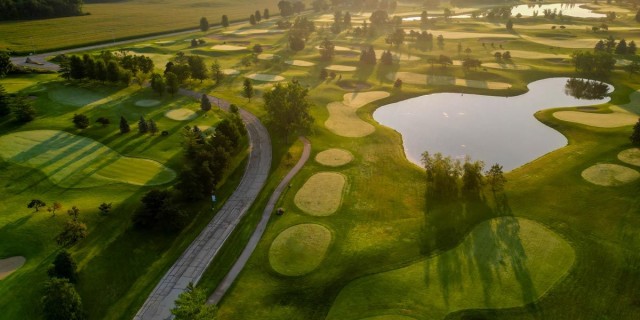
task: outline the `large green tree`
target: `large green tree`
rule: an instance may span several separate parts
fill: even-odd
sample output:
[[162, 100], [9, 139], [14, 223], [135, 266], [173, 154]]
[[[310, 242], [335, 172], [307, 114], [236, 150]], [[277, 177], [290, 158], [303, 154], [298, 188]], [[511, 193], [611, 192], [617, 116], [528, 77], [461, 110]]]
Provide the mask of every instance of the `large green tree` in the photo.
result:
[[26, 97], [22, 96], [17, 96], [12, 99], [12, 111], [17, 121], [22, 123], [26, 123], [34, 120], [36, 116], [36, 111]]
[[191, 77], [198, 80], [202, 83], [202, 81], [208, 78], [208, 72], [204, 59], [201, 57], [196, 55], [192, 55], [188, 57], [188, 64], [190, 69]]
[[71, 255], [67, 250], [63, 249], [56, 256], [53, 263], [48, 270], [49, 277], [54, 278], [64, 278], [68, 279], [72, 283], [76, 283], [78, 279], [77, 266]]
[[0, 51], [0, 78], [2, 78], [6, 76], [13, 68], [13, 66], [8, 53], [4, 51]]
[[204, 32], [208, 31], [209, 29], [209, 23], [206, 17], [202, 17], [200, 20], [200, 30]]
[[305, 131], [309, 129], [313, 121], [313, 117], [310, 115], [309, 111], [312, 105], [307, 98], [308, 90], [295, 80], [285, 85], [279, 83], [274, 86], [272, 90], [266, 91], [263, 96], [265, 109], [268, 115], [269, 121], [287, 137], [291, 134]]
[[52, 278], [45, 284], [44, 295], [41, 301], [43, 309], [43, 315], [46, 320], [82, 320], [86, 318], [83, 311], [82, 302], [80, 297], [73, 286], [68, 279], [62, 278]]
[[175, 303], [175, 308], [171, 310], [175, 320], [217, 320], [217, 310], [215, 306], [206, 304], [207, 297], [205, 291], [194, 286], [193, 283], [189, 283], [185, 291], [181, 293]]
[[247, 78], [245, 78], [243, 84], [243, 92], [244, 96], [248, 98], [249, 102], [250, 101], [254, 94], [254, 90], [253, 85], [251, 80]]
[[632, 135], [631, 133], [630, 139], [633, 145], [638, 146], [640, 147], [640, 118], [637, 123], [634, 125]]
[[221, 21], [221, 25], [226, 28], [227, 27], [229, 26], [229, 20], [227, 15], [222, 15]]
[[174, 94], [178, 92], [179, 88], [179, 84], [178, 77], [173, 72], [169, 72], [165, 74], [165, 75], [167, 91], [169, 93], [173, 96]]
[[11, 98], [2, 85], [0, 83], [0, 117], [3, 117], [11, 113]]

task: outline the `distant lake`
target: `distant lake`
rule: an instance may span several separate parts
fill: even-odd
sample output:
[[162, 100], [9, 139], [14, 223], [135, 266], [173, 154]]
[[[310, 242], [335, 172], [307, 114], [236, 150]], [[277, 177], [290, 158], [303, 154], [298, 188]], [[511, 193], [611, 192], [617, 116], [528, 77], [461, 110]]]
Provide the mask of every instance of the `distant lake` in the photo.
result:
[[565, 94], [565, 85], [569, 78], [550, 78], [530, 83], [528, 92], [519, 96], [501, 97], [453, 93], [440, 93], [422, 96], [383, 106], [377, 109], [373, 114], [374, 119], [381, 124], [394, 129], [401, 134], [407, 158], [420, 166], [421, 154], [425, 151], [432, 153], [439, 152], [451, 157], [461, 159], [468, 155], [474, 160], [483, 160], [487, 166], [497, 163], [502, 165], [506, 172], [525, 164], [543, 155], [566, 145], [568, 141], [562, 134], [538, 121], [533, 114], [537, 111], [550, 108], [593, 105], [609, 101], [609, 97], [593, 100], [581, 100]]
[[[593, 12], [591, 9], [581, 8], [584, 3], [576, 4], [569, 4], [557, 3], [555, 4], [529, 4], [519, 5], [512, 7], [511, 14], [514, 18], [519, 13], [523, 16], [532, 16], [534, 11], [537, 11], [540, 17], [544, 16], [543, 12], [546, 8], [552, 11], [556, 10], [556, 14], [562, 12], [563, 16], [568, 16], [584, 18], [599, 18], [606, 17], [606, 14]], [[409, 16], [402, 19], [404, 21], [420, 21], [422, 16]], [[472, 18], [472, 14], [467, 14], [455, 15], [455, 14], [450, 17], [463, 19], [466, 18]], [[438, 16], [428, 16], [429, 19], [440, 17]]]

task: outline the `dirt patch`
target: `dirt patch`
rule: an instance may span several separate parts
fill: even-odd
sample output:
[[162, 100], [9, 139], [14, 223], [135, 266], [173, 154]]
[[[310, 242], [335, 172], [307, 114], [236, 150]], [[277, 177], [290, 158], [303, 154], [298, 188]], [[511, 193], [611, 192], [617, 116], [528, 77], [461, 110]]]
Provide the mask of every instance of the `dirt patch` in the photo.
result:
[[640, 148], [633, 148], [622, 151], [618, 155], [618, 159], [625, 163], [630, 164], [636, 166], [640, 166]]
[[397, 79], [401, 79], [405, 83], [421, 85], [444, 85], [463, 86], [467, 87], [497, 90], [505, 90], [511, 88], [511, 84], [502, 82], [498, 82], [478, 80], [472, 80], [452, 77], [450, 76], [437, 76], [407, 72], [400, 72], [396, 73], [389, 73], [387, 76], [388, 79], [393, 81]]
[[302, 60], [288, 60], [284, 62], [290, 65], [302, 67], [309, 67], [315, 65], [315, 63]]
[[250, 74], [245, 77], [253, 80], [269, 82], [276, 82], [285, 80], [285, 78], [281, 76], [277, 75], [265, 74]]
[[161, 102], [159, 100], [149, 99], [143, 99], [135, 102], [135, 105], [139, 107], [153, 107], [159, 105]]
[[15, 256], [7, 258], [4, 259], [0, 259], [0, 280], [5, 278], [18, 269], [23, 266], [26, 260], [23, 256]]
[[336, 86], [337, 85], [343, 89], [351, 91], [361, 91], [371, 89], [372, 85], [366, 82], [359, 81], [355, 80], [341, 80], [336, 82]]
[[216, 45], [210, 48], [211, 50], [224, 51], [237, 51], [246, 50], [247, 48], [243, 46], [229, 45]]
[[618, 186], [630, 183], [640, 178], [640, 173], [634, 169], [614, 164], [598, 164], [585, 169], [581, 174], [584, 179], [590, 183], [602, 186]]
[[324, 68], [327, 70], [332, 71], [341, 71], [348, 72], [355, 71], [357, 68], [353, 66], [339, 65], [330, 65]]
[[335, 167], [341, 166], [350, 163], [353, 159], [353, 155], [348, 150], [333, 148], [335, 149], [331, 149], [325, 150], [317, 154], [315, 158], [316, 162], [326, 166]]
[[181, 121], [191, 120], [197, 117], [197, 115], [194, 111], [184, 108], [181, 108], [177, 109], [171, 110], [165, 113], [165, 116], [170, 119], [174, 120]]
[[343, 191], [346, 185], [346, 177], [341, 174], [333, 172], [320, 172], [310, 177], [298, 191], [295, 196], [294, 201], [297, 207], [306, 213], [315, 216], [327, 216], [331, 215], [337, 211], [342, 201]]
[[274, 271], [286, 276], [302, 276], [316, 269], [322, 262], [331, 243], [332, 237], [331, 231], [322, 225], [316, 224], [300, 224], [291, 227], [281, 232], [273, 241], [269, 250], [269, 262]]

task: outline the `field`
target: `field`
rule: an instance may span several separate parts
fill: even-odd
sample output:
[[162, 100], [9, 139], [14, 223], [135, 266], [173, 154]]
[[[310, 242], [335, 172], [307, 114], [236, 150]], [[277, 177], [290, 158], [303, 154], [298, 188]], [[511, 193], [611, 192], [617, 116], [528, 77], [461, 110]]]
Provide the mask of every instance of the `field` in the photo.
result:
[[[612, 6], [623, 15], [609, 24], [609, 32], [592, 33], [589, 26], [602, 24], [600, 20], [575, 18], [558, 21], [541, 17], [516, 19], [513, 33], [505, 30], [504, 20], [461, 19], [433, 21], [429, 32], [445, 35], [444, 48], [425, 52], [405, 43], [396, 48], [385, 43], [385, 33], [367, 38], [354, 37], [348, 30], [335, 35], [320, 21], [301, 52], [288, 49], [287, 36], [268, 24], [172, 36], [113, 48], [151, 56], [159, 70], [179, 52], [203, 56], [208, 66], [216, 59], [228, 75], [217, 87], [211, 80], [188, 82], [185, 87], [232, 101], [266, 120], [261, 96], [278, 81], [296, 80], [309, 89], [314, 121], [310, 135], [313, 157], [291, 183], [276, 206], [286, 209], [282, 216], [274, 216], [244, 270], [218, 306], [219, 319], [365, 319], [369, 320], [464, 319], [636, 319], [640, 311], [640, 253], [640, 216], [638, 152], [629, 142], [630, 126], [637, 121], [640, 78], [618, 67], [609, 77], [598, 78], [614, 86], [610, 102], [585, 109], [570, 106], [538, 111], [532, 116], [567, 137], [569, 144], [507, 173], [506, 206], [498, 206], [487, 188], [481, 200], [440, 211], [426, 211], [424, 170], [406, 160], [400, 134], [373, 121], [372, 112], [380, 106], [425, 94], [447, 92], [510, 96], [526, 92], [528, 83], [545, 78], [576, 76], [569, 58], [576, 48], [608, 35], [638, 42], [637, 26], [626, 7]], [[211, 214], [204, 204], [194, 204], [194, 211], [205, 211], [173, 241], [159, 234], [141, 235], [128, 228], [129, 217], [152, 174], [141, 172], [137, 183], [102, 184], [99, 188], [68, 188], [56, 184], [56, 165], [42, 166], [61, 149], [33, 148], [46, 135], [61, 135], [124, 161], [143, 158], [175, 171], [180, 166], [179, 129], [185, 125], [215, 126], [220, 114], [205, 118], [193, 99], [157, 95], [135, 85], [125, 89], [94, 84], [69, 84], [47, 74], [0, 80], [10, 90], [32, 95], [42, 118], [21, 127], [7, 121], [0, 124], [0, 143], [10, 143], [12, 152], [31, 149], [34, 156], [24, 164], [16, 156], [0, 149], [0, 181], [18, 181], [0, 186], [0, 258], [25, 255], [27, 263], [0, 283], [0, 295], [11, 293], [35, 305], [39, 296], [28, 289], [40, 285], [57, 246], [51, 241], [63, 220], [44, 213], [31, 213], [23, 207], [35, 195], [85, 209], [92, 236], [71, 252], [81, 267], [79, 290], [91, 319], [131, 318], [159, 278]], [[258, 200], [208, 270], [199, 286], [212, 293], [247, 241], [274, 186], [300, 155], [301, 145], [271, 129], [275, 159], [271, 178]], [[80, 131], [71, 127], [70, 117], [79, 111], [94, 116], [110, 113], [134, 120], [142, 115], [153, 118], [170, 137], [119, 136], [114, 125]], [[369, 43], [377, 50], [389, 49], [400, 58], [392, 65], [361, 65], [356, 52]], [[4, 320], [24, 313], [36, 319], [38, 314], [13, 297], [0, 302]], [[431, 62], [443, 53], [458, 62], [468, 56], [483, 61], [483, 67], [464, 71], [459, 62], [445, 68]], [[320, 60], [317, 47], [325, 37], [340, 47], [331, 61]], [[251, 102], [241, 96], [243, 79], [251, 78], [257, 91]], [[102, 201], [112, 201], [117, 209], [108, 217], [98, 216], [96, 206]], [[251, 48], [257, 43], [265, 48], [262, 58], [251, 56], [250, 49], [227, 50], [232, 46]], [[495, 60], [494, 53], [509, 50], [513, 57], [509, 62]], [[189, 39], [205, 38], [208, 44], [191, 49]], [[322, 68], [335, 72], [335, 79], [319, 79]], [[401, 15], [415, 15], [415, 7], [401, 6]], [[230, 178], [227, 195], [241, 174], [239, 169]], [[405, 30], [421, 28], [419, 22], [404, 22]], [[81, 172], [86, 183], [94, 179], [95, 172]], [[397, 76], [403, 80], [402, 88], [393, 87]], [[638, 55], [626, 55], [621, 59], [638, 61]], [[329, 13], [309, 17], [324, 21]], [[38, 140], [23, 138], [38, 132]]]

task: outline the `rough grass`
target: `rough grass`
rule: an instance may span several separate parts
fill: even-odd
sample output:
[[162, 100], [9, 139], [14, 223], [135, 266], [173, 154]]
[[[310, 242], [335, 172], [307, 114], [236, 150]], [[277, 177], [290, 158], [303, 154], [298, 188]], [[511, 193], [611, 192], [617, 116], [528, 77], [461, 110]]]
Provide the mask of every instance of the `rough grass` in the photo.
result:
[[298, 191], [295, 196], [295, 203], [298, 208], [311, 215], [318, 216], [329, 216], [336, 212], [342, 202], [343, 193], [347, 182], [345, 176], [341, 174], [332, 172], [320, 172], [310, 177], [304, 185]]
[[353, 159], [353, 154], [347, 150], [341, 149], [332, 148], [332, 149], [325, 150], [321, 152], [316, 155], [315, 160], [319, 163], [326, 166], [335, 167], [341, 166], [350, 163]]
[[272, 242], [269, 252], [269, 261], [273, 269], [280, 274], [287, 276], [301, 276], [313, 271], [321, 264], [331, 243], [332, 236], [330, 230], [323, 226], [318, 224], [300, 224], [289, 228], [281, 232]]
[[174, 171], [153, 160], [125, 157], [106, 146], [92, 139], [79, 136], [56, 130], [34, 130], [32, 131], [22, 131], [0, 136], [0, 144], [4, 146], [0, 151], [0, 157], [8, 161], [38, 169], [49, 177], [52, 181], [60, 186], [68, 188], [82, 188], [99, 186], [116, 183], [125, 183], [142, 186], [147, 185], [159, 185], [172, 181], [176, 175]]
[[638, 148], [632, 148], [630, 149], [624, 150], [619, 153], [617, 157], [620, 161], [636, 166], [640, 166], [640, 149]]
[[12, 257], [0, 259], [0, 280], [1, 280], [7, 277], [12, 273], [18, 269], [23, 266], [26, 260], [23, 256], [19, 256]]
[[640, 178], [640, 173], [634, 169], [614, 164], [596, 164], [584, 170], [581, 174], [585, 180], [591, 183], [602, 186], [618, 186], [627, 184], [637, 180]]
[[364, 317], [389, 314], [405, 315], [428, 319], [442, 319], [449, 313], [464, 309], [518, 307], [534, 301], [543, 295], [568, 272], [575, 260], [575, 252], [567, 242], [549, 229], [531, 220], [509, 217], [503, 217], [484, 222], [475, 227], [462, 243], [453, 249], [421, 262], [395, 270], [364, 277], [349, 284], [341, 291], [326, 319], [360, 319]]
[[182, 121], [191, 120], [197, 117], [197, 114], [193, 111], [189, 109], [184, 108], [181, 108], [177, 109], [171, 110], [165, 113], [165, 116], [170, 119], [178, 121]]

